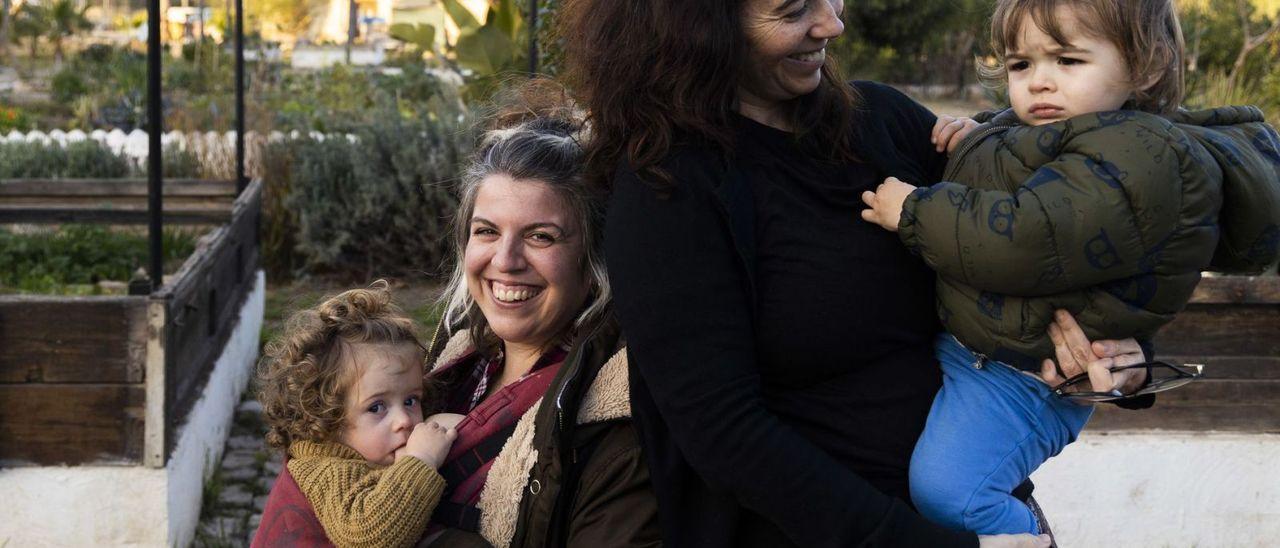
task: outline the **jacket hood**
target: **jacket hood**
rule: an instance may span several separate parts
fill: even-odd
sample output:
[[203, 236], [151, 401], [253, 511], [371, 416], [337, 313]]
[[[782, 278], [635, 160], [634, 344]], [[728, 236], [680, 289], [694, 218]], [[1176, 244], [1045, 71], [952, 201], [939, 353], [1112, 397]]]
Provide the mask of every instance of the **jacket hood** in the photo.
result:
[[1233, 272], [1256, 273], [1274, 263], [1280, 253], [1280, 137], [1274, 128], [1265, 123], [1262, 112], [1254, 106], [1230, 106], [1196, 111], [1181, 110], [1167, 117], [1180, 129], [1206, 150], [1222, 173], [1223, 206], [1219, 218], [1221, 234], [1211, 265], [1212, 269]]

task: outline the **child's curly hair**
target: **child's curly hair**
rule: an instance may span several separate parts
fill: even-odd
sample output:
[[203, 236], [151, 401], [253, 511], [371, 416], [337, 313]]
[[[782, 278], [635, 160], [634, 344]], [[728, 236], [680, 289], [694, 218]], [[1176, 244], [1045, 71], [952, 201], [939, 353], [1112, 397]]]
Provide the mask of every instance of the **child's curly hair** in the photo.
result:
[[393, 303], [386, 281], [379, 280], [366, 289], [349, 290], [327, 300], [312, 309], [300, 311], [288, 320], [285, 333], [267, 345], [257, 372], [258, 396], [268, 428], [265, 441], [274, 448], [285, 449], [294, 441], [328, 441], [343, 426], [346, 392], [354, 380], [354, 369], [344, 365], [352, 343], [412, 344], [422, 354], [425, 350], [416, 335], [414, 323]]

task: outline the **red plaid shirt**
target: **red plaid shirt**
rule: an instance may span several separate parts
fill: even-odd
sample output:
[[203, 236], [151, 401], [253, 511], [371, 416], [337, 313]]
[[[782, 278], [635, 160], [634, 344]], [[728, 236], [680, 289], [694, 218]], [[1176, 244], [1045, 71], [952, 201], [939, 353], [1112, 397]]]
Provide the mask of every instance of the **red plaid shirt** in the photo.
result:
[[[504, 360], [504, 354], [501, 350], [491, 359], [479, 359], [473, 368], [471, 374], [454, 389], [446, 407], [448, 412], [466, 415], [478, 405], [487, 393], [491, 382], [501, 374]], [[570, 348], [564, 344], [557, 344], [540, 356], [533, 366], [521, 379], [550, 365], [563, 362], [567, 355]]]

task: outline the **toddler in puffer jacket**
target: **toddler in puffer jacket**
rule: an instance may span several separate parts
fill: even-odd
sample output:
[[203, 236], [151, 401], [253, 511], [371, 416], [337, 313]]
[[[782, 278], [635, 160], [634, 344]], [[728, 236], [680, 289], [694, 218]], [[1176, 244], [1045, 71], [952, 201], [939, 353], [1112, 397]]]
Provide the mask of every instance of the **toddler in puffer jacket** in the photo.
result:
[[[911, 462], [911, 497], [923, 515], [946, 525], [983, 534], [1038, 533], [1032, 512], [1010, 493], [1042, 463], [1075, 439], [1093, 410], [1058, 396], [1033, 373], [1053, 366], [1054, 346], [1047, 332], [1057, 309], [1071, 312], [1091, 340], [1134, 338], [1145, 343], [1186, 304], [1203, 270], [1258, 271], [1275, 261], [1280, 243], [1280, 139], [1255, 107], [1227, 107], [1195, 112], [1179, 109], [1183, 91], [1182, 35], [1171, 0], [1000, 0], [992, 19], [992, 44], [1000, 63], [984, 72], [1007, 83], [1012, 109], [977, 119], [983, 123], [962, 139], [951, 158], [942, 184], [918, 188], [889, 177], [875, 192], [865, 192], [863, 218], [895, 232], [938, 273], [938, 310], [946, 329], [936, 347], [945, 378]], [[1106, 392], [1114, 389], [1106, 361], [1091, 364], [1092, 391]]]

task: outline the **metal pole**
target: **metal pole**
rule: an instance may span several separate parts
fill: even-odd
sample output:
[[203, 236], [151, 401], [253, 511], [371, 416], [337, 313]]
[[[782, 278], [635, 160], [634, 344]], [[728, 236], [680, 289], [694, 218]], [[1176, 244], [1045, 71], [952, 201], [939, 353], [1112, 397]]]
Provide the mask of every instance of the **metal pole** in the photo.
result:
[[152, 292], [156, 290], [163, 284], [162, 211], [163, 172], [162, 167], [162, 150], [161, 139], [163, 131], [162, 89], [161, 82], [161, 19], [160, 0], [148, 0], [148, 66], [147, 107], [149, 124], [148, 181], [149, 247], [149, 274]]
[[235, 101], [236, 123], [236, 180], [237, 196], [247, 187], [247, 181], [245, 173], [245, 147], [244, 143], [245, 131], [245, 100], [244, 96], [245, 80], [244, 53], [243, 0], [235, 0]]
[[348, 5], [348, 21], [347, 38], [344, 50], [345, 52], [345, 64], [350, 65], [352, 61], [352, 46], [354, 41], [358, 34], [358, 6], [355, 0], [349, 0]]
[[531, 76], [537, 73], [539, 61], [538, 56], [537, 31], [538, 13], [539, 9], [538, 4], [538, 0], [529, 0], [529, 72]]

